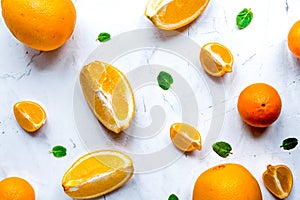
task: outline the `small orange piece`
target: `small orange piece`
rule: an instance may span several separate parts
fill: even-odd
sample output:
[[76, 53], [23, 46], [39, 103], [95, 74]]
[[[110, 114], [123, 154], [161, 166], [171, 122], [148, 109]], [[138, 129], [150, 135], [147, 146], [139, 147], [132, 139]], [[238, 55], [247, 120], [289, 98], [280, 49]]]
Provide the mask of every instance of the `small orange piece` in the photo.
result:
[[135, 109], [135, 105], [133, 92], [131, 87], [125, 75], [118, 69], [106, 63], [98, 61], [95, 61], [83, 67], [80, 73], [80, 83], [86, 100], [91, 109], [98, 120], [108, 129], [116, 133], [120, 133], [124, 129], [128, 128], [133, 117]]
[[262, 200], [262, 194], [259, 185], [257, 181], [253, 176], [246, 168], [239, 164], [228, 163], [226, 164], [221, 164], [208, 169], [201, 174], [196, 181], [194, 185], [193, 196], [192, 200]]
[[98, 197], [106, 194], [119, 188], [127, 182], [132, 177], [134, 169], [133, 167], [132, 160], [126, 155], [120, 152], [111, 150], [102, 150], [100, 151], [92, 152], [85, 155], [78, 159], [67, 171], [64, 176], [62, 180], [62, 185], [66, 194], [72, 198], [79, 199], [88, 199]]
[[15, 117], [18, 123], [22, 128], [28, 132], [34, 132], [36, 131], [42, 127], [46, 120], [46, 114], [43, 108], [37, 103], [30, 101], [22, 101], [15, 104], [13, 109]]
[[3, 200], [35, 200], [35, 193], [33, 187], [25, 180], [21, 178], [17, 177], [11, 177], [3, 179], [0, 183], [0, 199]]
[[200, 16], [201, 14], [206, 8], [210, 0], [172, 0], [174, 1], [166, 0], [149, 0], [146, 7], [144, 15], [149, 18], [152, 22], [155, 25], [159, 28], [167, 30], [172, 30], [180, 28], [190, 23]]
[[288, 39], [287, 37], [288, 42], [288, 46], [290, 50], [296, 57], [300, 59], [300, 27], [300, 20], [299, 20], [292, 26], [288, 34]]
[[45, 51], [48, 51], [56, 49], [63, 45], [69, 38], [73, 32], [76, 20], [76, 10], [71, 0], [52, 0], [48, 1], [44, 0], [1, 0], [2, 11], [2, 15], [8, 28], [17, 39], [24, 44], [34, 49]]
[[239, 113], [244, 122], [252, 126], [257, 127], [269, 127], [272, 123], [276, 121], [280, 114], [282, 105], [281, 99], [276, 89], [269, 85], [264, 83], [256, 83], [251, 85], [250, 85], [243, 90], [240, 94], [238, 100], [238, 105], [237, 105]]
[[274, 166], [268, 165], [266, 170], [263, 174], [262, 176], [263, 182], [267, 189], [275, 196], [280, 199], [283, 199], [288, 197], [292, 189], [293, 183], [293, 176], [291, 171], [287, 166], [283, 165], [278, 165]]
[[232, 68], [234, 60], [233, 56], [229, 49], [223, 45], [219, 43], [213, 42], [211, 42], [206, 44], [201, 48], [200, 55], [200, 61], [202, 66], [207, 73], [213, 76], [222, 76], [227, 73], [232, 72]]
[[179, 149], [183, 151], [188, 152], [195, 150], [200, 150], [202, 147], [201, 140], [201, 136], [199, 132], [193, 127], [188, 124], [182, 123], [173, 123], [170, 129], [170, 137], [174, 145]]

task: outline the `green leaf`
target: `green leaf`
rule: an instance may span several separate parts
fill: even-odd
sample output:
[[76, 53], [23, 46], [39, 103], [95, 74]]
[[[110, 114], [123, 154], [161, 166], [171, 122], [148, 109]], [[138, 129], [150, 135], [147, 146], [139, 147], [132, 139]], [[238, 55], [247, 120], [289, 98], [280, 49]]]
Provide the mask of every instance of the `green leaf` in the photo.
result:
[[237, 16], [236, 19], [236, 23], [239, 28], [239, 29], [243, 29], [247, 27], [251, 22], [253, 17], [253, 13], [252, 13], [251, 9], [244, 8]]
[[173, 79], [171, 75], [169, 73], [162, 71], [161, 71], [158, 76], [157, 79], [159, 86], [164, 90], [168, 90], [171, 86], [172, 82], [173, 84]]
[[220, 156], [224, 158], [228, 156], [230, 154], [231, 154], [232, 147], [230, 146], [231, 145], [225, 142], [221, 141], [219, 142], [217, 142], [212, 145], [214, 146], [212, 146], [214, 151]]
[[109, 38], [111, 37], [109, 33], [103, 32], [98, 35], [98, 40], [101, 42], [105, 42], [111, 39]]
[[282, 145], [279, 147], [281, 147], [285, 150], [289, 150], [295, 148], [297, 146], [298, 142], [297, 138], [288, 138], [284, 140], [283, 139]]
[[53, 147], [51, 151], [49, 152], [53, 153], [54, 156], [58, 158], [60, 158], [66, 156], [67, 150], [65, 147], [59, 145], [54, 147]]
[[179, 199], [175, 194], [171, 194], [168, 199], [169, 200], [179, 200]]

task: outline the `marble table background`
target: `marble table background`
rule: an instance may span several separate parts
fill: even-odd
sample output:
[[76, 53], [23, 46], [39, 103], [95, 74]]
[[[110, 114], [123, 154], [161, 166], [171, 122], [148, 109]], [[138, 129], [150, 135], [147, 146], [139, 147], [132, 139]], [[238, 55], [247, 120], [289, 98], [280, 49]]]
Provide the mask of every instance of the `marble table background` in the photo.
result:
[[[182, 36], [187, 37], [200, 46], [211, 41], [217, 41], [227, 46], [233, 53], [235, 60], [233, 72], [220, 79], [210, 79], [215, 83], [223, 86], [225, 97], [223, 103], [225, 107], [221, 129], [217, 139], [231, 143], [234, 153], [225, 159], [211, 151], [204, 157], [199, 156], [198, 152], [181, 157], [173, 163], [153, 172], [136, 173], [128, 183], [118, 190], [98, 199], [117, 200], [136, 199], [165, 200], [173, 192], [182, 200], [191, 199], [194, 182], [200, 173], [208, 168], [221, 163], [233, 162], [243, 164], [258, 180], [265, 200], [275, 199], [264, 187], [261, 176], [268, 164], [284, 164], [289, 166], [294, 175], [294, 185], [289, 200], [299, 199], [300, 195], [299, 165], [300, 166], [299, 147], [289, 151], [285, 151], [279, 147], [283, 139], [290, 137], [299, 137], [300, 123], [300, 108], [298, 100], [300, 95], [300, 61], [291, 54], [287, 46], [287, 34], [293, 23], [300, 19], [300, 0], [270, 1], [249, 0], [241, 1], [212, 0], [205, 11], [194, 23], [180, 30]], [[143, 28], [151, 28], [155, 33], [155, 27], [143, 14], [147, 0], [133, 0], [129, 1], [113, 0], [108, 1], [100, 0], [74, 0], [77, 13], [77, 22], [74, 33], [64, 46], [57, 50], [49, 52], [42, 52], [31, 49], [18, 42], [8, 30], [2, 18], [0, 18], [0, 170], [0, 179], [10, 176], [23, 177], [32, 184], [36, 192], [36, 199], [51, 200], [55, 199], [66, 200], [70, 198], [64, 194], [61, 184], [61, 178], [70, 165], [79, 157], [89, 150], [80, 136], [74, 115], [74, 93], [79, 72], [84, 63], [93, 50], [103, 44], [96, 40], [99, 32], [109, 32], [113, 38], [123, 33]], [[236, 107], [238, 94], [248, 85], [256, 82], [265, 82], [275, 87], [281, 95], [283, 104], [281, 116], [272, 126], [264, 130], [255, 129], [244, 124], [239, 117]], [[39, 102], [45, 108], [48, 115], [47, 123], [38, 133], [31, 135], [22, 130], [16, 122], [12, 109], [14, 103], [22, 100], [31, 100]], [[251, 24], [244, 30], [236, 29], [235, 16], [244, 8], [251, 8], [254, 14]], [[54, 145], [62, 145], [68, 148], [67, 157], [57, 159], [48, 152]]]

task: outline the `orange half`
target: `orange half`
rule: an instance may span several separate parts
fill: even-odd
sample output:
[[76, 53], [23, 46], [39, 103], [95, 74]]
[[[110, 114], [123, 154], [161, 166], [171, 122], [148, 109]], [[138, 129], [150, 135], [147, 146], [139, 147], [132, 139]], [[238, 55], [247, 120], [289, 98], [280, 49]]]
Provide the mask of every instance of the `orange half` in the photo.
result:
[[180, 28], [190, 23], [196, 19], [206, 8], [210, 0], [149, 0], [146, 7], [144, 15], [151, 20], [153, 24], [162, 29], [168, 30], [172, 30]]
[[37, 103], [30, 101], [22, 101], [16, 103], [13, 108], [14, 114], [16, 119], [18, 123], [22, 128], [28, 132], [34, 132], [41, 128], [45, 122], [46, 120], [46, 113], [42, 106], [41, 106]]

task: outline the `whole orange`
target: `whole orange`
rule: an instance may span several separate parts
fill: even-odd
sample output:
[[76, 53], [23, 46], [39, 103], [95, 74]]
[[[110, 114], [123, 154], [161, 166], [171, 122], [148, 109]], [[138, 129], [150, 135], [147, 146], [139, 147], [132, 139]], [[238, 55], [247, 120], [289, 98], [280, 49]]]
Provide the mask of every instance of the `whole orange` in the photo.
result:
[[17, 39], [24, 44], [34, 49], [45, 51], [48, 51], [56, 49], [62, 46], [69, 38], [73, 32], [76, 21], [76, 10], [71, 0], [1, 0], [3, 18], [8, 28]]
[[17, 177], [11, 177], [3, 179], [0, 183], [0, 199], [3, 200], [35, 200], [35, 193], [33, 187], [25, 180], [21, 178]]
[[300, 20], [299, 20], [292, 26], [288, 34], [288, 46], [290, 50], [296, 57], [300, 58]]
[[194, 186], [193, 195], [193, 200], [256, 200], [262, 200], [262, 194], [258, 183], [251, 173], [247, 169], [241, 165], [232, 163], [225, 164], [221, 164], [208, 169], [201, 174], [196, 181]]
[[281, 99], [276, 89], [269, 85], [264, 83], [256, 83], [251, 85], [250, 85], [243, 90], [239, 95], [237, 107], [238, 107], [238, 111], [240, 115], [244, 122], [252, 126], [257, 127], [267, 127], [271, 125], [275, 121], [276, 121], [280, 114], [282, 105]]

